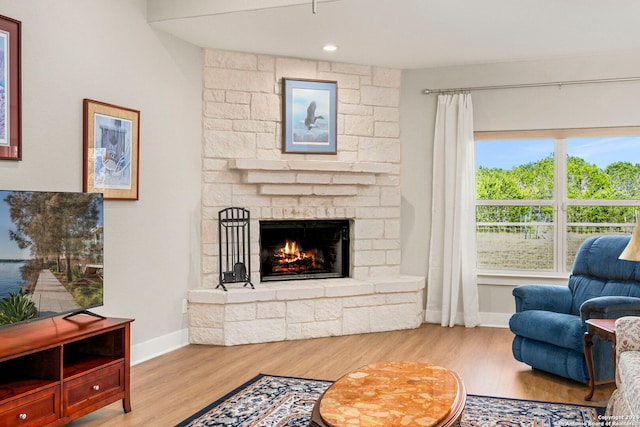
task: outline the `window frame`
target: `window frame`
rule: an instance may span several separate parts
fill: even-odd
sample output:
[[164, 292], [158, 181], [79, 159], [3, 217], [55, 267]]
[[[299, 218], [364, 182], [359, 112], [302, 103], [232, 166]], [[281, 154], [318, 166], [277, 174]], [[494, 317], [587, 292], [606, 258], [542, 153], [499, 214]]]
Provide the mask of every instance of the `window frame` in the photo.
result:
[[[508, 206], [551, 206], [553, 210], [553, 218], [555, 249], [553, 271], [517, 270], [491, 270], [477, 268], [476, 272], [478, 284], [514, 286], [515, 284], [530, 283], [534, 280], [538, 283], [547, 284], [565, 285], [570, 273], [563, 271], [567, 261], [566, 248], [567, 244], [566, 233], [568, 223], [566, 214], [561, 214], [560, 210], [566, 213], [569, 206], [629, 206], [640, 207], [640, 200], [611, 200], [597, 199], [593, 200], [577, 199], [567, 199], [566, 139], [573, 138], [640, 136], [640, 126], [573, 128], [559, 129], [491, 131], [474, 131], [474, 147], [477, 142], [485, 140], [513, 140], [554, 139], [554, 199], [524, 200], [481, 200], [475, 199], [475, 206], [497, 205]], [[476, 170], [476, 164], [474, 160], [474, 177]]]

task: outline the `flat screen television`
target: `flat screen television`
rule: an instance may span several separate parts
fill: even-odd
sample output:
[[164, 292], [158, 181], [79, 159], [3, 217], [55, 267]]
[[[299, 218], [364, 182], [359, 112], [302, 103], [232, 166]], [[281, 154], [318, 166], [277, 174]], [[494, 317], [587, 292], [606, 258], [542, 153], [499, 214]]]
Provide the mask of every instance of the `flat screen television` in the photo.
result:
[[0, 327], [64, 314], [71, 315], [82, 312], [103, 305], [104, 272], [103, 259], [103, 196], [98, 193], [28, 191], [10, 191], [0, 190]]

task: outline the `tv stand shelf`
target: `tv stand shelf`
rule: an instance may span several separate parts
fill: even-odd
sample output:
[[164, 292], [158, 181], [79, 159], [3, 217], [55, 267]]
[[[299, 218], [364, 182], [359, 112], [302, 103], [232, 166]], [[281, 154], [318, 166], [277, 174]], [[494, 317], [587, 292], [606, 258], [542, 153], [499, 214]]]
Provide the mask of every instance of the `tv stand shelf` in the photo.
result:
[[0, 426], [60, 426], [109, 404], [122, 399], [124, 412], [131, 412], [130, 395], [130, 324], [133, 319], [99, 318], [82, 314], [67, 319], [56, 317], [15, 325], [0, 329]]

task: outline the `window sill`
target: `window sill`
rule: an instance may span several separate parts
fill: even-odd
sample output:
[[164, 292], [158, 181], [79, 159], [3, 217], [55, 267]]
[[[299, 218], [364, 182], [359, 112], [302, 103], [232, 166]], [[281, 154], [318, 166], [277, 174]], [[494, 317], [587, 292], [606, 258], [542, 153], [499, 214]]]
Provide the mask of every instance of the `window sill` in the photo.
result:
[[534, 283], [538, 284], [561, 285], [566, 285], [568, 279], [570, 275], [569, 273], [541, 272], [529, 272], [525, 273], [519, 272], [494, 272], [484, 271], [477, 274], [477, 284], [482, 285], [513, 286], [524, 284]]

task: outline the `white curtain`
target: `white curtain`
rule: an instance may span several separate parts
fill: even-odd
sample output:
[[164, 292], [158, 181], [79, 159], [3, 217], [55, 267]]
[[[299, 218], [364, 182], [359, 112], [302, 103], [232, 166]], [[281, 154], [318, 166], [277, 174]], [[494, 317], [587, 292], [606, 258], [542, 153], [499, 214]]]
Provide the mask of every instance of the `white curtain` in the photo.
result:
[[443, 326], [453, 326], [458, 323], [470, 327], [480, 324], [476, 272], [475, 215], [475, 148], [473, 134], [473, 112], [470, 94], [438, 95], [433, 154], [432, 201], [432, 221], [428, 277], [426, 321], [432, 323], [439, 323]]

